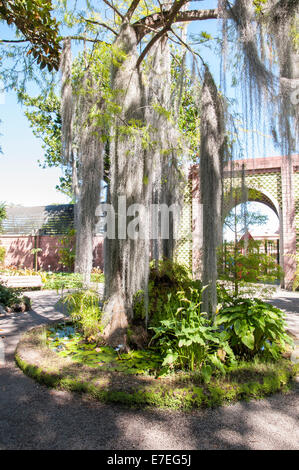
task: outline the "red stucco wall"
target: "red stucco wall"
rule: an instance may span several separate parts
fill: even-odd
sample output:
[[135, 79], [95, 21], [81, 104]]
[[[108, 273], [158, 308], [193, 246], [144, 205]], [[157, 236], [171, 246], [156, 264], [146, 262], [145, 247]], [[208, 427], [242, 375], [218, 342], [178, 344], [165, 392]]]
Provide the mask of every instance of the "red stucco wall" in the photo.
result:
[[[55, 271], [62, 270], [62, 267], [59, 263], [59, 257], [58, 250], [60, 245], [59, 242], [60, 236], [39, 236], [35, 238], [34, 236], [16, 236], [2, 235], [0, 238], [0, 244], [6, 248], [5, 265], [8, 266], [12, 265], [19, 267], [34, 268], [34, 255], [30, 253], [32, 249], [36, 247], [41, 248], [42, 251], [38, 253], [38, 269]], [[93, 265], [99, 267], [103, 270], [103, 238], [99, 236], [94, 236], [94, 249], [93, 254], [94, 256]]]

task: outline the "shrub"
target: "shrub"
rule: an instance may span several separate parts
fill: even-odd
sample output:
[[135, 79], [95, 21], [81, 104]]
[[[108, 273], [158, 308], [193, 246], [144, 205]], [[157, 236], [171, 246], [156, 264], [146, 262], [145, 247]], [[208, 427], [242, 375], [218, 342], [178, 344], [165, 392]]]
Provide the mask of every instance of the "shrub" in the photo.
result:
[[[39, 272], [38, 274], [41, 276], [43, 284], [43, 289], [53, 289], [58, 291], [68, 289], [79, 289], [83, 287], [83, 278], [82, 274], [78, 273], [55, 273]], [[104, 274], [97, 269], [97, 272], [92, 272], [91, 277], [91, 282], [104, 282]]]
[[[157, 262], [151, 261], [150, 268], [148, 290], [148, 296], [149, 300], [148, 307], [148, 317], [150, 326], [158, 326], [161, 320], [168, 318], [172, 311], [174, 313], [179, 306], [179, 301], [177, 295], [178, 290], [186, 292], [189, 288], [201, 288], [200, 281], [193, 281], [190, 274], [187, 269], [183, 266], [170, 260], [164, 259]], [[134, 315], [135, 320], [144, 320], [146, 316], [146, 311], [144, 299], [144, 291], [140, 291], [135, 294], [133, 305]]]
[[217, 314], [215, 324], [222, 327], [227, 333], [229, 342], [234, 352], [240, 356], [246, 356], [251, 357], [258, 354], [269, 355], [274, 359], [278, 359], [281, 352], [285, 349], [286, 343], [292, 344], [292, 339], [285, 333], [285, 322], [283, 318], [283, 312], [275, 307], [258, 299], [248, 299], [231, 297], [229, 306], [229, 298], [226, 299], [226, 305]]
[[58, 249], [59, 259], [59, 263], [62, 265], [67, 267], [70, 271], [74, 271], [75, 255], [76, 257], [75, 243], [76, 229], [72, 229], [68, 231], [67, 235], [66, 235], [59, 240], [60, 246], [59, 251]]
[[67, 304], [68, 312], [74, 322], [82, 332], [85, 338], [91, 340], [96, 339], [96, 336], [102, 331], [101, 318], [102, 313], [99, 304], [99, 297], [97, 293], [91, 290], [79, 290], [64, 297], [62, 301]]
[[68, 289], [79, 289], [83, 287], [82, 275], [78, 273], [43, 273], [42, 278], [43, 285], [43, 289], [56, 290], [56, 291]]
[[5, 247], [1, 246], [0, 247], [0, 265], [3, 265], [5, 260], [6, 251]]
[[178, 308], [174, 312], [171, 300], [171, 294], [169, 294], [166, 309], [169, 309], [167, 319], [161, 320], [159, 326], [152, 328], [155, 334], [151, 341], [156, 345], [164, 360], [162, 365], [168, 368], [180, 368], [183, 370], [200, 370], [202, 376], [207, 383], [210, 379], [214, 368], [225, 374], [224, 362], [227, 360], [234, 360], [234, 355], [227, 341], [227, 335], [223, 332], [218, 331], [206, 314], [200, 312], [201, 298], [202, 290], [190, 288], [189, 296], [185, 296], [185, 292], [178, 292], [177, 296], [179, 303]]
[[245, 251], [244, 239], [236, 244], [234, 242], [225, 244], [225, 249], [221, 248], [218, 252], [218, 273], [220, 279], [233, 281], [235, 285], [235, 295], [239, 295], [239, 287], [242, 282], [248, 283], [256, 282], [271, 283], [275, 283], [283, 277], [283, 271], [281, 267], [272, 256], [262, 252], [260, 252], [261, 244], [258, 240], [249, 240], [246, 252]]
[[26, 306], [26, 310], [30, 308], [30, 300], [27, 296], [22, 296], [21, 293], [20, 289], [19, 289], [8, 287], [2, 284], [0, 284], [0, 304], [4, 305], [6, 307], [12, 308], [12, 309], [19, 304], [23, 304]]

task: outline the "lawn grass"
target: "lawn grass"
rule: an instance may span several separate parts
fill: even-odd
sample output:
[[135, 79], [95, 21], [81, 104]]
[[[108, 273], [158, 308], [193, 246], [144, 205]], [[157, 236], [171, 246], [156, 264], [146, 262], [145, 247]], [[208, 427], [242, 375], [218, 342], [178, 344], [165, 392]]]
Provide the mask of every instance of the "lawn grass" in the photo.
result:
[[277, 392], [287, 393], [292, 387], [293, 379], [298, 373], [298, 365], [294, 365], [287, 359], [267, 363], [256, 360], [251, 362], [241, 362], [231, 368], [225, 376], [221, 375], [212, 378], [211, 382], [207, 384], [203, 382], [200, 373], [178, 373], [165, 377], [129, 374], [112, 370], [102, 370], [96, 367], [92, 367], [80, 362], [74, 362], [69, 356], [63, 357], [56, 353], [48, 344], [47, 330], [44, 326], [31, 330], [23, 335], [17, 347], [15, 358], [18, 365], [26, 374], [41, 383], [51, 387], [74, 392], [85, 393], [90, 397], [106, 403], [117, 403], [134, 407], [153, 407], [177, 409], [186, 411], [194, 409], [218, 406], [242, 400], [260, 399]]

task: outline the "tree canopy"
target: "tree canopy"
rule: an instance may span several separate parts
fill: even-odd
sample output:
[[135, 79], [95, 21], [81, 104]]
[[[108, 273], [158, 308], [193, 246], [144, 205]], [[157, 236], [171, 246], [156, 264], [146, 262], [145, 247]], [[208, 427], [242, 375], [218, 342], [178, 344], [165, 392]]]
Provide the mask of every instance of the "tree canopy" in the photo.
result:
[[[213, 316], [217, 303], [216, 281], [217, 277], [217, 245], [220, 241], [222, 185], [224, 164], [229, 158], [233, 164], [234, 156], [231, 143], [235, 137], [236, 127], [230, 116], [225, 94], [225, 87], [231, 56], [237, 63], [234, 70], [241, 89], [243, 110], [243, 125], [246, 129], [256, 127], [270, 129], [283, 154], [290, 156], [297, 146], [299, 117], [295, 94], [299, 87], [299, 76], [296, 52], [298, 42], [297, 25], [299, 0], [218, 0], [216, 9], [193, 9], [194, 3], [187, 0], [177, 0], [167, 4], [137, 0], [112, 3], [108, 0], [101, 2], [86, 1], [85, 9], [64, 0], [60, 0], [52, 15], [62, 19], [63, 26], [50, 16], [51, 2], [20, 2], [24, 7], [34, 3], [35, 14], [32, 28], [19, 19], [10, 2], [1, 2], [10, 8], [11, 21], [33, 46], [27, 52], [29, 56], [37, 53], [37, 63], [52, 72], [57, 68], [56, 55], [61, 47], [60, 69], [61, 73], [61, 106], [59, 119], [57, 106], [53, 116], [41, 102], [30, 102], [41, 110], [41, 115], [29, 114], [38, 135], [46, 139], [48, 163], [58, 162], [56, 139], [61, 129], [61, 160], [72, 176], [72, 189], [77, 205], [77, 229], [76, 268], [89, 280], [92, 263], [92, 237], [96, 220], [95, 214], [106, 164], [109, 179], [108, 198], [117, 214], [124, 212], [123, 221], [126, 230], [134, 215], [123, 210], [118, 197], [123, 194], [131, 206], [138, 204], [148, 207], [152, 204], [172, 206], [181, 204], [186, 180], [183, 169], [184, 158], [200, 157], [204, 232], [203, 281], [211, 286], [204, 293], [204, 306]], [[109, 335], [123, 331], [132, 312], [133, 295], [142, 288], [147, 293], [150, 252], [156, 261], [163, 257], [171, 258], [174, 254], [176, 217], [172, 216], [168, 239], [157, 238], [151, 245], [147, 239], [129, 239], [119, 233], [105, 245], [106, 313]], [[186, 29], [189, 22], [221, 21], [222, 33], [219, 39], [222, 88], [221, 93], [201, 51], [201, 42], [196, 46], [190, 43]], [[53, 124], [57, 120], [54, 134], [46, 129]], [[45, 44], [47, 31], [50, 35], [50, 49]], [[41, 39], [38, 43], [35, 28], [41, 33]], [[203, 33], [201, 38], [210, 41], [210, 35]], [[143, 221], [151, 220], [148, 214], [144, 214]], [[76, 50], [79, 41], [80, 55]], [[148, 223], [146, 230], [152, 231]]]
[[0, 19], [6, 21], [8, 25], [15, 25], [17, 32], [21, 35], [20, 39], [9, 39], [1, 38], [0, 43], [5, 44], [9, 44], [26, 42], [30, 42], [30, 48], [26, 53], [32, 55], [41, 69], [47, 67], [50, 72], [54, 69], [58, 71], [59, 65], [59, 56], [60, 52], [59, 35], [59, 24], [54, 16], [52, 16], [53, 9], [52, 0], [2, 0], [0, 3]]

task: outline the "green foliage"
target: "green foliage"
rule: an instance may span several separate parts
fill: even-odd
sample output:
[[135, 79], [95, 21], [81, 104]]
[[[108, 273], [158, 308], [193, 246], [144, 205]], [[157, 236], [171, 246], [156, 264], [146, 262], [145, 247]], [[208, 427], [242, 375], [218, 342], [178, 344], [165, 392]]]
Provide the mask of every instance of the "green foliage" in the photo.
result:
[[5, 247], [1, 246], [0, 247], [0, 265], [4, 264], [5, 259], [6, 251]]
[[67, 267], [70, 271], [73, 271], [74, 267], [75, 260], [76, 254], [75, 245], [76, 229], [72, 229], [68, 231], [67, 235], [63, 236], [59, 241], [60, 247], [58, 250], [59, 258], [59, 264], [60, 264]]
[[201, 298], [202, 291], [190, 288], [190, 292], [187, 297], [184, 292], [177, 292], [179, 305], [175, 312], [171, 301], [171, 294], [169, 294], [167, 306], [168, 312], [168, 318], [160, 321], [160, 325], [152, 328], [155, 334], [151, 341], [156, 345], [164, 360], [162, 365], [168, 368], [179, 368], [182, 370], [199, 370], [205, 381], [209, 382], [213, 372], [216, 368], [225, 374], [225, 369], [221, 358], [224, 359], [234, 360], [234, 355], [226, 340], [227, 335], [223, 332], [219, 332], [208, 318], [206, 314], [200, 312]]
[[[43, 284], [43, 289], [48, 290], [52, 290], [60, 291], [70, 289], [79, 289], [83, 287], [83, 276], [79, 273], [58, 273], [38, 272], [37, 274], [41, 275], [42, 280]], [[98, 269], [94, 269], [91, 275], [91, 282], [100, 283], [104, 282], [104, 276], [102, 272]]]
[[[240, 362], [230, 366], [225, 376], [213, 377], [208, 384], [202, 383], [197, 373], [191, 373], [177, 374], [175, 382], [172, 378], [166, 378], [141, 380], [134, 376], [137, 372], [128, 372], [124, 380], [125, 367], [120, 373], [114, 374], [111, 382], [111, 371], [108, 367], [111, 352], [104, 347], [97, 351], [94, 346], [88, 345], [80, 351], [78, 344], [77, 349], [81, 355], [76, 364], [71, 344], [79, 340], [75, 337], [66, 339], [61, 338], [62, 349], [55, 351], [55, 337], [48, 348], [50, 341], [44, 342], [44, 331], [40, 328], [28, 332], [22, 337], [17, 349], [15, 357], [17, 363], [24, 373], [45, 385], [65, 390], [86, 393], [97, 400], [110, 403], [120, 403], [124, 405], [144, 408], [148, 406], [183, 410], [187, 411], [200, 408], [212, 407], [234, 402], [238, 400], [260, 399], [277, 392], [288, 392], [292, 386], [292, 380], [298, 373], [298, 367], [285, 359], [274, 362], [267, 362], [255, 359], [249, 362]], [[117, 360], [115, 356], [113, 365], [120, 367], [126, 360]], [[75, 361], [70, 365], [65, 361], [65, 357], [71, 357]], [[101, 355], [101, 361], [96, 365], [96, 354]], [[38, 358], [38, 364], [33, 361], [31, 357]], [[137, 366], [137, 358], [132, 359]], [[32, 356], [32, 349], [37, 353]], [[84, 360], [84, 352], [90, 351], [86, 354]]]
[[218, 269], [219, 279], [229, 280], [233, 280], [235, 284], [235, 294], [237, 297], [239, 290], [239, 284], [244, 281], [254, 283], [254, 282], [273, 283], [282, 278], [283, 274], [282, 268], [277, 263], [273, 256], [269, 255], [261, 250], [262, 247], [261, 242], [250, 239], [248, 240], [247, 249], [245, 249], [245, 243], [242, 239], [237, 245], [233, 242], [225, 244], [218, 252]]
[[[60, 100], [51, 86], [45, 94], [41, 94], [35, 97], [30, 96], [21, 89], [18, 93], [18, 97], [26, 108], [25, 114], [28, 119], [34, 135], [38, 138], [42, 140], [42, 147], [44, 151], [43, 162], [39, 161], [39, 165], [43, 168], [52, 167], [61, 167], [63, 163], [62, 159], [61, 140], [61, 123]], [[69, 167], [65, 167], [64, 174], [60, 179], [60, 184], [55, 188], [72, 198], [71, 187], [71, 172]]]
[[[42, 147], [44, 150], [44, 159], [39, 163], [42, 168], [52, 167], [63, 167], [63, 175], [60, 179], [56, 189], [73, 199], [72, 186], [72, 170], [69, 165], [65, 165], [63, 158], [61, 146], [61, 106], [60, 99], [55, 93], [53, 86], [48, 86], [45, 92], [35, 97], [31, 97], [21, 89], [18, 93], [18, 97], [26, 108], [25, 114], [36, 137], [42, 140]], [[81, 96], [92, 95], [96, 91], [104, 100], [106, 104], [106, 111], [99, 113], [98, 109], [92, 109], [89, 118], [97, 123], [97, 127], [107, 131], [103, 133], [105, 141], [109, 141], [109, 130], [113, 114], [117, 112], [113, 99], [113, 95], [110, 85], [110, 76], [111, 56], [114, 49], [107, 44], [100, 43], [95, 45], [92, 51], [85, 54], [80, 53], [73, 63], [72, 86], [73, 92], [75, 99], [80, 99]], [[74, 125], [74, 130], [75, 140], [77, 137], [78, 131], [77, 126], [81, 127], [87, 125], [82, 121], [81, 116], [77, 116]], [[107, 179], [109, 168], [109, 158], [107, 154], [104, 161], [105, 169], [105, 179]], [[89, 66], [89, 70], [90, 76], [88, 81], [82, 82], [86, 72], [85, 64], [87, 59]], [[74, 148], [77, 147], [78, 142], [74, 142]], [[74, 158], [78, 157], [75, 151]]]
[[[148, 289], [148, 295], [149, 299], [148, 312], [149, 324], [152, 326], [158, 326], [160, 321], [168, 317], [168, 312], [173, 310], [175, 311], [178, 306], [177, 292], [185, 290], [190, 287], [199, 288], [201, 283], [193, 281], [189, 272], [186, 267], [170, 260], [164, 259], [157, 262], [153, 260], [150, 264], [150, 269]], [[136, 292], [133, 305], [134, 313], [134, 318], [144, 320], [146, 316], [146, 311], [144, 299], [144, 291]], [[171, 308], [168, 303], [172, 304]], [[169, 298], [169, 294], [173, 295]]]
[[6, 307], [12, 307], [16, 304], [25, 303], [29, 308], [30, 304], [30, 301], [28, 297], [24, 296], [21, 295], [21, 290], [19, 289], [8, 287], [0, 283], [0, 304], [4, 305]]
[[256, 13], [258, 14], [262, 14], [264, 8], [267, 3], [267, 0], [253, 0], [253, 4], [255, 8]]
[[40, 272], [30, 268], [19, 268], [15, 266], [8, 266], [0, 270], [1, 274], [9, 276], [33, 276], [38, 275], [41, 273]]
[[42, 249], [40, 248], [34, 248], [30, 250], [31, 254], [35, 255], [34, 256], [34, 266], [36, 272], [38, 269], [38, 254], [42, 252]]
[[222, 298], [224, 305], [216, 317], [215, 323], [217, 327], [222, 327], [232, 349], [238, 356], [251, 357], [256, 355], [269, 356], [277, 360], [285, 349], [287, 343], [292, 345], [292, 341], [285, 331], [286, 324], [283, 318], [283, 312], [273, 306], [258, 299], [245, 299], [228, 296]]
[[293, 284], [292, 287], [294, 291], [295, 291], [299, 290], [299, 258], [296, 254], [295, 260], [296, 258], [296, 272], [294, 278]]
[[31, 46], [26, 55], [32, 55], [41, 69], [47, 67], [50, 72], [54, 69], [59, 70], [59, 58], [60, 48], [58, 34], [58, 29], [59, 23], [51, 15], [53, 8], [51, 0], [8, 0], [0, 2], [0, 19], [6, 21], [8, 25], [14, 24], [18, 30], [26, 40], [30, 41]]
[[65, 296], [62, 300], [67, 306], [68, 312], [70, 316], [77, 326], [82, 332], [85, 338], [92, 339], [102, 331], [101, 320], [102, 313], [99, 304], [100, 299], [97, 293], [92, 290], [79, 290]]
[[172, 56], [173, 57], [171, 65], [172, 83], [172, 91], [179, 90], [178, 115], [177, 117], [179, 130], [184, 137], [188, 144], [189, 156], [194, 162], [198, 162], [198, 158], [200, 137], [200, 109], [199, 105], [200, 85], [198, 82], [193, 83], [194, 79], [191, 74], [185, 63], [185, 56], [177, 53]]
[[50, 328], [47, 334], [47, 344], [53, 349], [62, 357], [71, 357], [72, 360], [92, 367], [96, 367], [103, 371], [113, 371], [122, 372], [128, 374], [148, 374], [155, 371], [161, 367], [161, 357], [151, 350], [143, 351], [131, 351], [128, 353], [120, 353], [111, 347], [105, 346], [98, 347], [95, 342], [87, 344], [84, 340], [84, 336], [76, 331], [74, 327], [60, 325], [56, 328]]
[[0, 234], [2, 230], [2, 222], [7, 216], [6, 208], [5, 203], [1, 202], [0, 205]]

